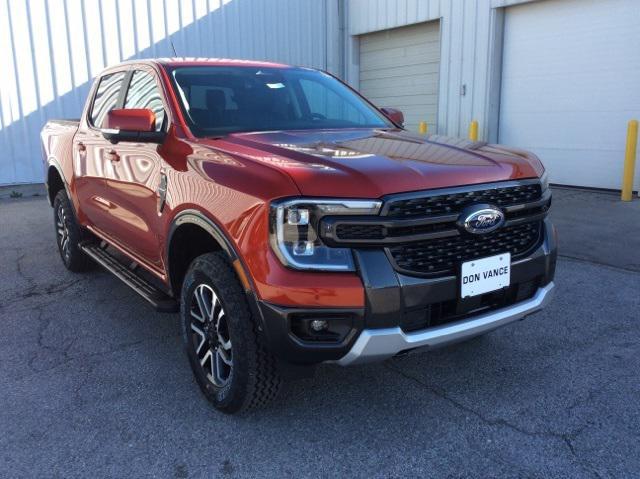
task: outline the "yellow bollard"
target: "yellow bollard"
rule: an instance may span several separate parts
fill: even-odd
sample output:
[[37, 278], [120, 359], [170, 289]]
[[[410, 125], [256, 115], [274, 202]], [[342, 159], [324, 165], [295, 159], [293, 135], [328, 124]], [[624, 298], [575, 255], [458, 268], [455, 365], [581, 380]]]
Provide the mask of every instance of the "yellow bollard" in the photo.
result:
[[470, 124], [469, 129], [469, 139], [472, 141], [478, 141], [478, 122], [477, 120], [473, 120]]
[[428, 130], [428, 126], [427, 122], [423, 121], [422, 120], [419, 124], [419, 134], [424, 135], [426, 135]]
[[628, 125], [625, 158], [623, 174], [621, 198], [622, 201], [632, 201], [632, 196], [633, 184], [636, 156], [636, 151], [638, 136], [638, 120], [629, 120]]

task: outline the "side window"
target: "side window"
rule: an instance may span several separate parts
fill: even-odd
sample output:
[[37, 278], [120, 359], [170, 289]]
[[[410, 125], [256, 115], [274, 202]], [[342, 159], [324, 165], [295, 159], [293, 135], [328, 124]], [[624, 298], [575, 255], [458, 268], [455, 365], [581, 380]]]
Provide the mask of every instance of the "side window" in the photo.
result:
[[124, 107], [126, 109], [133, 109], [144, 108], [152, 110], [155, 114], [156, 120], [156, 131], [160, 131], [163, 125], [165, 117], [165, 113], [161, 95], [153, 75], [144, 71], [138, 70], [133, 73], [127, 94]]
[[116, 107], [125, 73], [123, 72], [118, 72], [103, 76], [100, 80], [94, 100], [90, 116], [91, 124], [100, 129], [104, 120], [108, 112]]

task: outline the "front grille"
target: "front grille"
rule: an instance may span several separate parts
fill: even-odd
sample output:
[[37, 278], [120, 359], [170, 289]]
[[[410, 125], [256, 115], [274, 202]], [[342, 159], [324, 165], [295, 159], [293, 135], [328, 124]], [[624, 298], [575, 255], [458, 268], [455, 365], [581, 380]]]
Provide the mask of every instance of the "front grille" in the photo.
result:
[[541, 221], [512, 226], [504, 227], [492, 233], [484, 235], [462, 235], [431, 240], [399, 244], [388, 248], [389, 253], [397, 269], [403, 271], [422, 274], [440, 274], [455, 273], [456, 266], [463, 262], [508, 252], [513, 260], [523, 257], [537, 247], [541, 239]]
[[407, 311], [402, 315], [400, 326], [404, 332], [412, 332], [453, 322], [462, 320], [470, 316], [509, 306], [518, 302], [530, 299], [537, 290], [540, 282], [538, 278], [527, 282], [512, 285], [507, 288], [485, 294], [469, 300], [462, 300], [456, 299], [429, 304], [424, 308]]
[[430, 196], [426, 196], [404, 199], [393, 200], [389, 203], [386, 216], [401, 219], [429, 216], [449, 215], [459, 213], [465, 206], [476, 203], [487, 203], [503, 208], [514, 205], [534, 202], [541, 197], [541, 187], [539, 183], [525, 184], [466, 191]]
[[[434, 277], [455, 274], [461, 262], [477, 259], [503, 253], [510, 253], [514, 261], [531, 253], [542, 241], [543, 222], [551, 203], [551, 191], [542, 191], [539, 180], [521, 180], [392, 195], [386, 196], [380, 215], [363, 217], [353, 216], [324, 217], [319, 229], [323, 242], [334, 247], [369, 248], [384, 248], [394, 268], [403, 274]], [[461, 224], [464, 209], [472, 205], [480, 205], [486, 203], [500, 208], [505, 216], [505, 224], [494, 232], [486, 234], [469, 234]]]

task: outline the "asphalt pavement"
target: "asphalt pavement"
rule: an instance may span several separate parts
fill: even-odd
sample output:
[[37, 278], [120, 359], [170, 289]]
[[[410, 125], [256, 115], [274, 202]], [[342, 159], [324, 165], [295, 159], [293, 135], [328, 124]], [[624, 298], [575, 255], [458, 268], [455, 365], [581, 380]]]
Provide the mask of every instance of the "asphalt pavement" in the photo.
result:
[[624, 205], [611, 195], [559, 189], [553, 206], [561, 240], [556, 296], [546, 311], [472, 341], [423, 354], [360, 367], [321, 366], [315, 378], [290, 383], [274, 405], [237, 418], [219, 413], [204, 400], [195, 384], [181, 344], [177, 316], [157, 313], [116, 278], [100, 270], [77, 276], [65, 270], [55, 248], [52, 211], [42, 197], [0, 200], [0, 476], [9, 477], [507, 477], [640, 477], [640, 263], [639, 236], [627, 234], [640, 224], [640, 200]]

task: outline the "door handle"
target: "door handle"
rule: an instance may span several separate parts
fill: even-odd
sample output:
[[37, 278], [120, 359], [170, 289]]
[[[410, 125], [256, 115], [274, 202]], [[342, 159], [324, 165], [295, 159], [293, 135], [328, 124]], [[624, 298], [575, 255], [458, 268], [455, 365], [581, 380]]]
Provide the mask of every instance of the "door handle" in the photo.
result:
[[120, 159], [120, 157], [115, 150], [111, 150], [108, 154], [108, 159], [113, 162], [118, 162]]
[[86, 147], [83, 142], [78, 142], [77, 144], [77, 148], [79, 152], [83, 153], [86, 152]]

